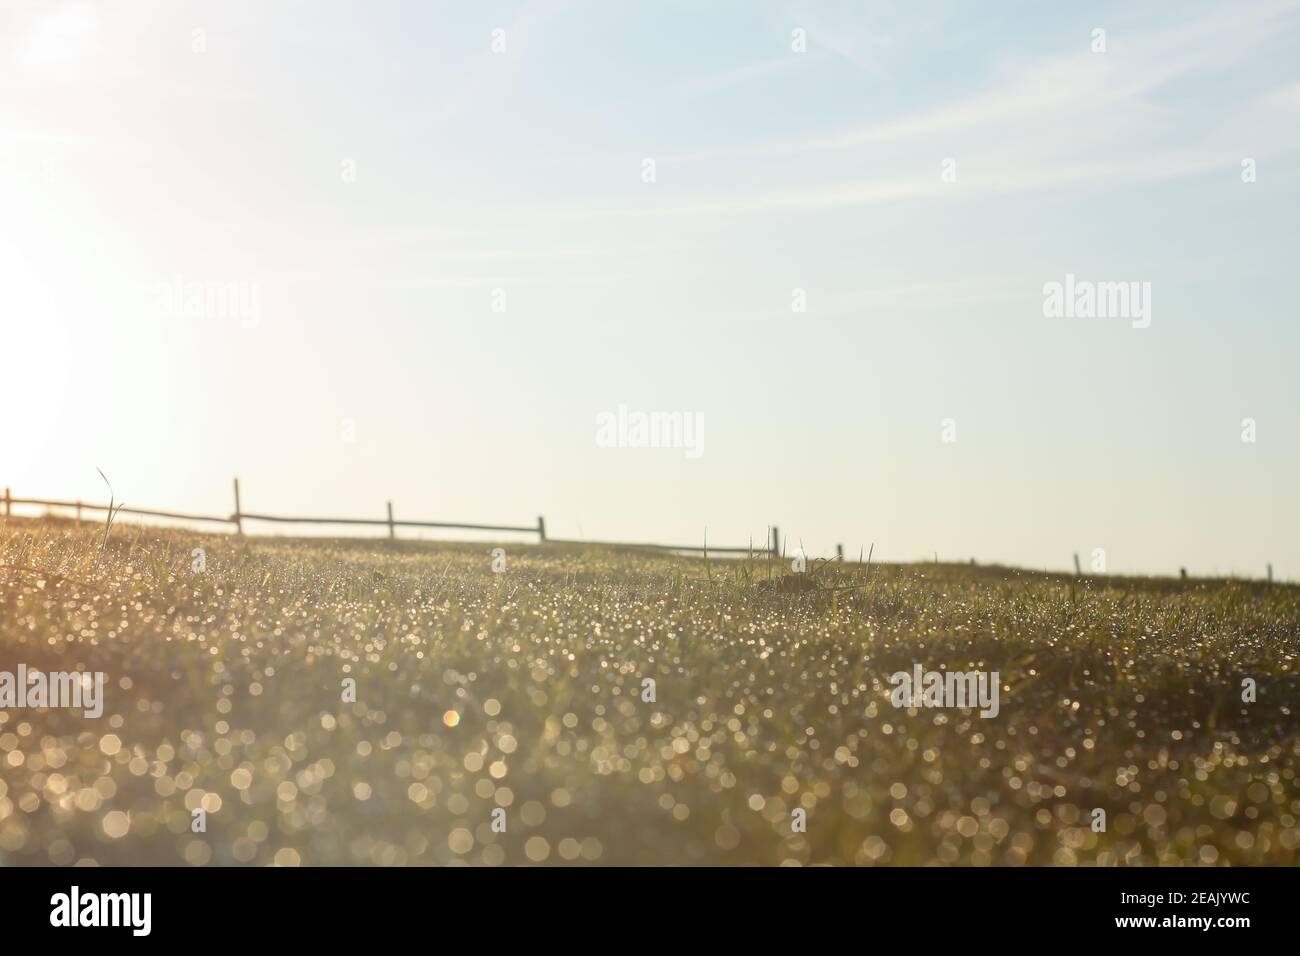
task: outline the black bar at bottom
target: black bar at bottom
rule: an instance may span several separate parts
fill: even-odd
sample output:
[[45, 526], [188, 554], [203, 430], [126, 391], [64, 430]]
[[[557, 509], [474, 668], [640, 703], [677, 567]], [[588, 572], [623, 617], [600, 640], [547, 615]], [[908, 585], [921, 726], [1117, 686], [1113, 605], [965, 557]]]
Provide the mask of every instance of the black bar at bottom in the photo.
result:
[[[1034, 943], [1032, 950], [1080, 939], [1170, 940], [1176, 947], [1193, 937], [1228, 946], [1294, 929], [1294, 868], [1011, 869], [736, 869], [723, 873], [701, 868], [620, 869], [598, 868], [436, 869], [321, 868], [301, 869], [64, 868], [0, 869], [0, 905], [8, 934], [65, 936], [74, 927], [51, 925], [69, 919], [74, 885], [83, 913], [88, 895], [149, 893], [149, 938], [166, 944], [245, 945], [258, 938], [320, 944], [337, 953], [340, 942], [372, 943], [400, 929], [489, 933], [495, 947], [513, 932], [521, 942], [546, 936], [553, 947], [587, 948], [579, 941], [650, 934], [680, 939], [690, 923], [701, 922], [690, 938], [761, 939], [778, 929], [824, 943], [827, 937], [857, 940], [868, 950], [892, 940], [928, 946], [953, 942], [993, 950], [1014, 939]], [[117, 938], [129, 944], [141, 938], [128, 926], [77, 927], [83, 940]], [[124, 911], [125, 899], [117, 896], [105, 912]], [[136, 929], [142, 921], [143, 897], [136, 897]]]

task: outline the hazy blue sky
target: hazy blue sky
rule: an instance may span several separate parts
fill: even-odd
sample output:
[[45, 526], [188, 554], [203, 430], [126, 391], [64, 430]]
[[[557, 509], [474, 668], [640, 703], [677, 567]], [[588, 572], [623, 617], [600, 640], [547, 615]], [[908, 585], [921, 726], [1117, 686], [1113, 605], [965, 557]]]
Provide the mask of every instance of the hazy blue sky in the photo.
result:
[[[1297, 226], [1300, 143], [1300, 4], [1284, 2], [1102, 4], [950, 3], [64, 3], [0, 2], [0, 395], [6, 418], [0, 480], [22, 495], [100, 498], [99, 465], [128, 504], [226, 513], [236, 473], [250, 510], [380, 516], [391, 497], [399, 516], [527, 524], [543, 513], [554, 536], [743, 543], [775, 523], [815, 554], [872, 543], [887, 561], [933, 556], [1063, 568], [1103, 547], [1110, 572], [1264, 573], [1300, 579], [1300, 309]], [[1121, 318], [1045, 318], [1043, 285], [1072, 274], [1085, 281], [1151, 283], [1149, 328]], [[596, 416], [619, 407], [703, 415], [704, 450], [598, 448]], [[258, 321], [160, 308], [158, 287], [178, 280], [257, 290]]]

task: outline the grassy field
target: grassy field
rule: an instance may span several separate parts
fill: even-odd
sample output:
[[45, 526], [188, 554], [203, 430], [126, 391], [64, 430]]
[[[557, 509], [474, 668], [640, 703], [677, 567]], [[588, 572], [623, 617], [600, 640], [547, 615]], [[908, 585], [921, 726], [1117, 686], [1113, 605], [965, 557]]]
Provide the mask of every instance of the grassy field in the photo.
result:
[[[1299, 845], [1300, 587], [1225, 581], [1062, 577], [963, 565], [836, 566], [817, 570], [813, 587], [782, 583], [777, 562], [708, 561], [617, 549], [508, 545], [505, 573], [493, 573], [490, 545], [243, 538], [118, 525], [101, 555], [102, 527], [16, 517], [0, 525], [0, 669], [105, 671], [107, 704], [99, 720], [68, 709], [0, 710], [0, 862], [12, 864], [714, 864], [1011, 865], [1296, 864]], [[924, 668], [999, 671], [1000, 713], [893, 707], [889, 674]], [[1242, 703], [1242, 678], [1257, 681], [1257, 701]], [[793, 809], [806, 809], [806, 833], [791, 832]], [[1106, 810], [1106, 832], [1090, 827], [1094, 807]], [[196, 808], [206, 810], [206, 833], [191, 832]], [[355, 679], [356, 702], [344, 702], [344, 678]], [[195, 572], [193, 548], [203, 548], [207, 568]], [[654, 702], [643, 700], [643, 679], [654, 679]]]

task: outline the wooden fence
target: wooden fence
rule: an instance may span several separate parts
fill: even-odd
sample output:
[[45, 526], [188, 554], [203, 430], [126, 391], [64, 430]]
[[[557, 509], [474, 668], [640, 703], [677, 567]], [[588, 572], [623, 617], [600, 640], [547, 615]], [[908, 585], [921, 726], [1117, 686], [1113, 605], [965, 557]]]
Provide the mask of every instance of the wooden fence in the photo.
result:
[[[228, 525], [232, 525], [236, 534], [243, 534], [245, 520], [274, 523], [387, 527], [389, 539], [396, 539], [396, 529], [400, 527], [490, 531], [537, 534], [540, 543], [585, 544], [599, 544], [670, 551], [742, 554], [749, 553], [763, 554], [766, 550], [778, 558], [781, 553], [778, 528], [771, 528], [771, 540], [767, 547], [722, 547], [698, 545], [677, 546], [673, 545], [616, 542], [597, 542], [548, 538], [544, 517], [538, 516], [536, 526], [512, 526], [491, 524], [395, 519], [392, 502], [387, 502], [387, 518], [292, 517], [242, 511], [239, 479], [233, 481], [234, 499], [234, 512], [227, 517], [114, 506], [113, 511], [125, 514]], [[4, 516], [10, 517], [14, 505], [32, 505], [61, 508], [74, 511], [78, 521], [82, 520], [83, 511], [107, 512], [110, 506], [85, 502], [13, 497], [10, 487], [4, 489]]]

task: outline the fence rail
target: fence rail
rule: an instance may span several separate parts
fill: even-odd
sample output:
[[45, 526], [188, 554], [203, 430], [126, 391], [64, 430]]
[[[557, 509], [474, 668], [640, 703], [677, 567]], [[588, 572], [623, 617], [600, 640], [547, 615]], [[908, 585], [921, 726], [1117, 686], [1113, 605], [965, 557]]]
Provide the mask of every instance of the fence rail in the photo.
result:
[[[239, 481], [236, 477], [233, 484], [235, 509], [230, 516], [215, 516], [118, 506], [111, 508], [116, 513], [190, 521], [233, 525], [236, 534], [243, 535], [243, 521], [256, 521], [274, 523], [387, 527], [389, 539], [394, 539], [398, 527], [508, 532], [538, 534], [539, 543], [611, 545], [667, 551], [730, 554], [743, 554], [747, 553], [780, 555], [779, 533], [776, 527], [771, 528], [771, 542], [765, 546], [755, 547], [680, 546], [646, 543], [600, 542], [565, 539], [548, 539], [544, 517], [539, 516], [534, 526], [394, 519], [392, 502], [387, 502], [387, 518], [352, 518], [284, 516], [242, 511]], [[14, 505], [31, 505], [63, 508], [75, 511], [77, 520], [81, 520], [83, 511], [108, 512], [111, 506], [80, 501], [14, 497], [6, 486], [3, 500], [5, 518], [10, 517]]]
[[[784, 555], [779, 529], [775, 525], [770, 527], [770, 541], [756, 549], [753, 544], [742, 547], [596, 541], [548, 538], [544, 518], [539, 516], [534, 526], [517, 526], [475, 523], [405, 520], [394, 519], [392, 502], [387, 502], [387, 518], [340, 518], [281, 516], [242, 511], [238, 478], [234, 482], [235, 511], [227, 517], [114, 506], [114, 512], [151, 517], [234, 525], [236, 533], [242, 535], [244, 520], [278, 523], [387, 527], [390, 540], [394, 538], [399, 527], [508, 532], [538, 534], [539, 542], [570, 545], [601, 545], [662, 551], [713, 554], [769, 554], [777, 559]], [[10, 517], [14, 505], [32, 505], [73, 509], [79, 521], [83, 511], [107, 512], [110, 506], [79, 501], [12, 497], [10, 488], [5, 487], [3, 500], [4, 517]], [[1267, 582], [1274, 583], [1274, 569], [1271, 561], [1267, 566]], [[1083, 574], [1078, 554], [1074, 554], [1075, 575]], [[843, 544], [836, 545], [837, 559], [844, 560]], [[1182, 568], [1179, 575], [1187, 579], [1187, 570]]]

